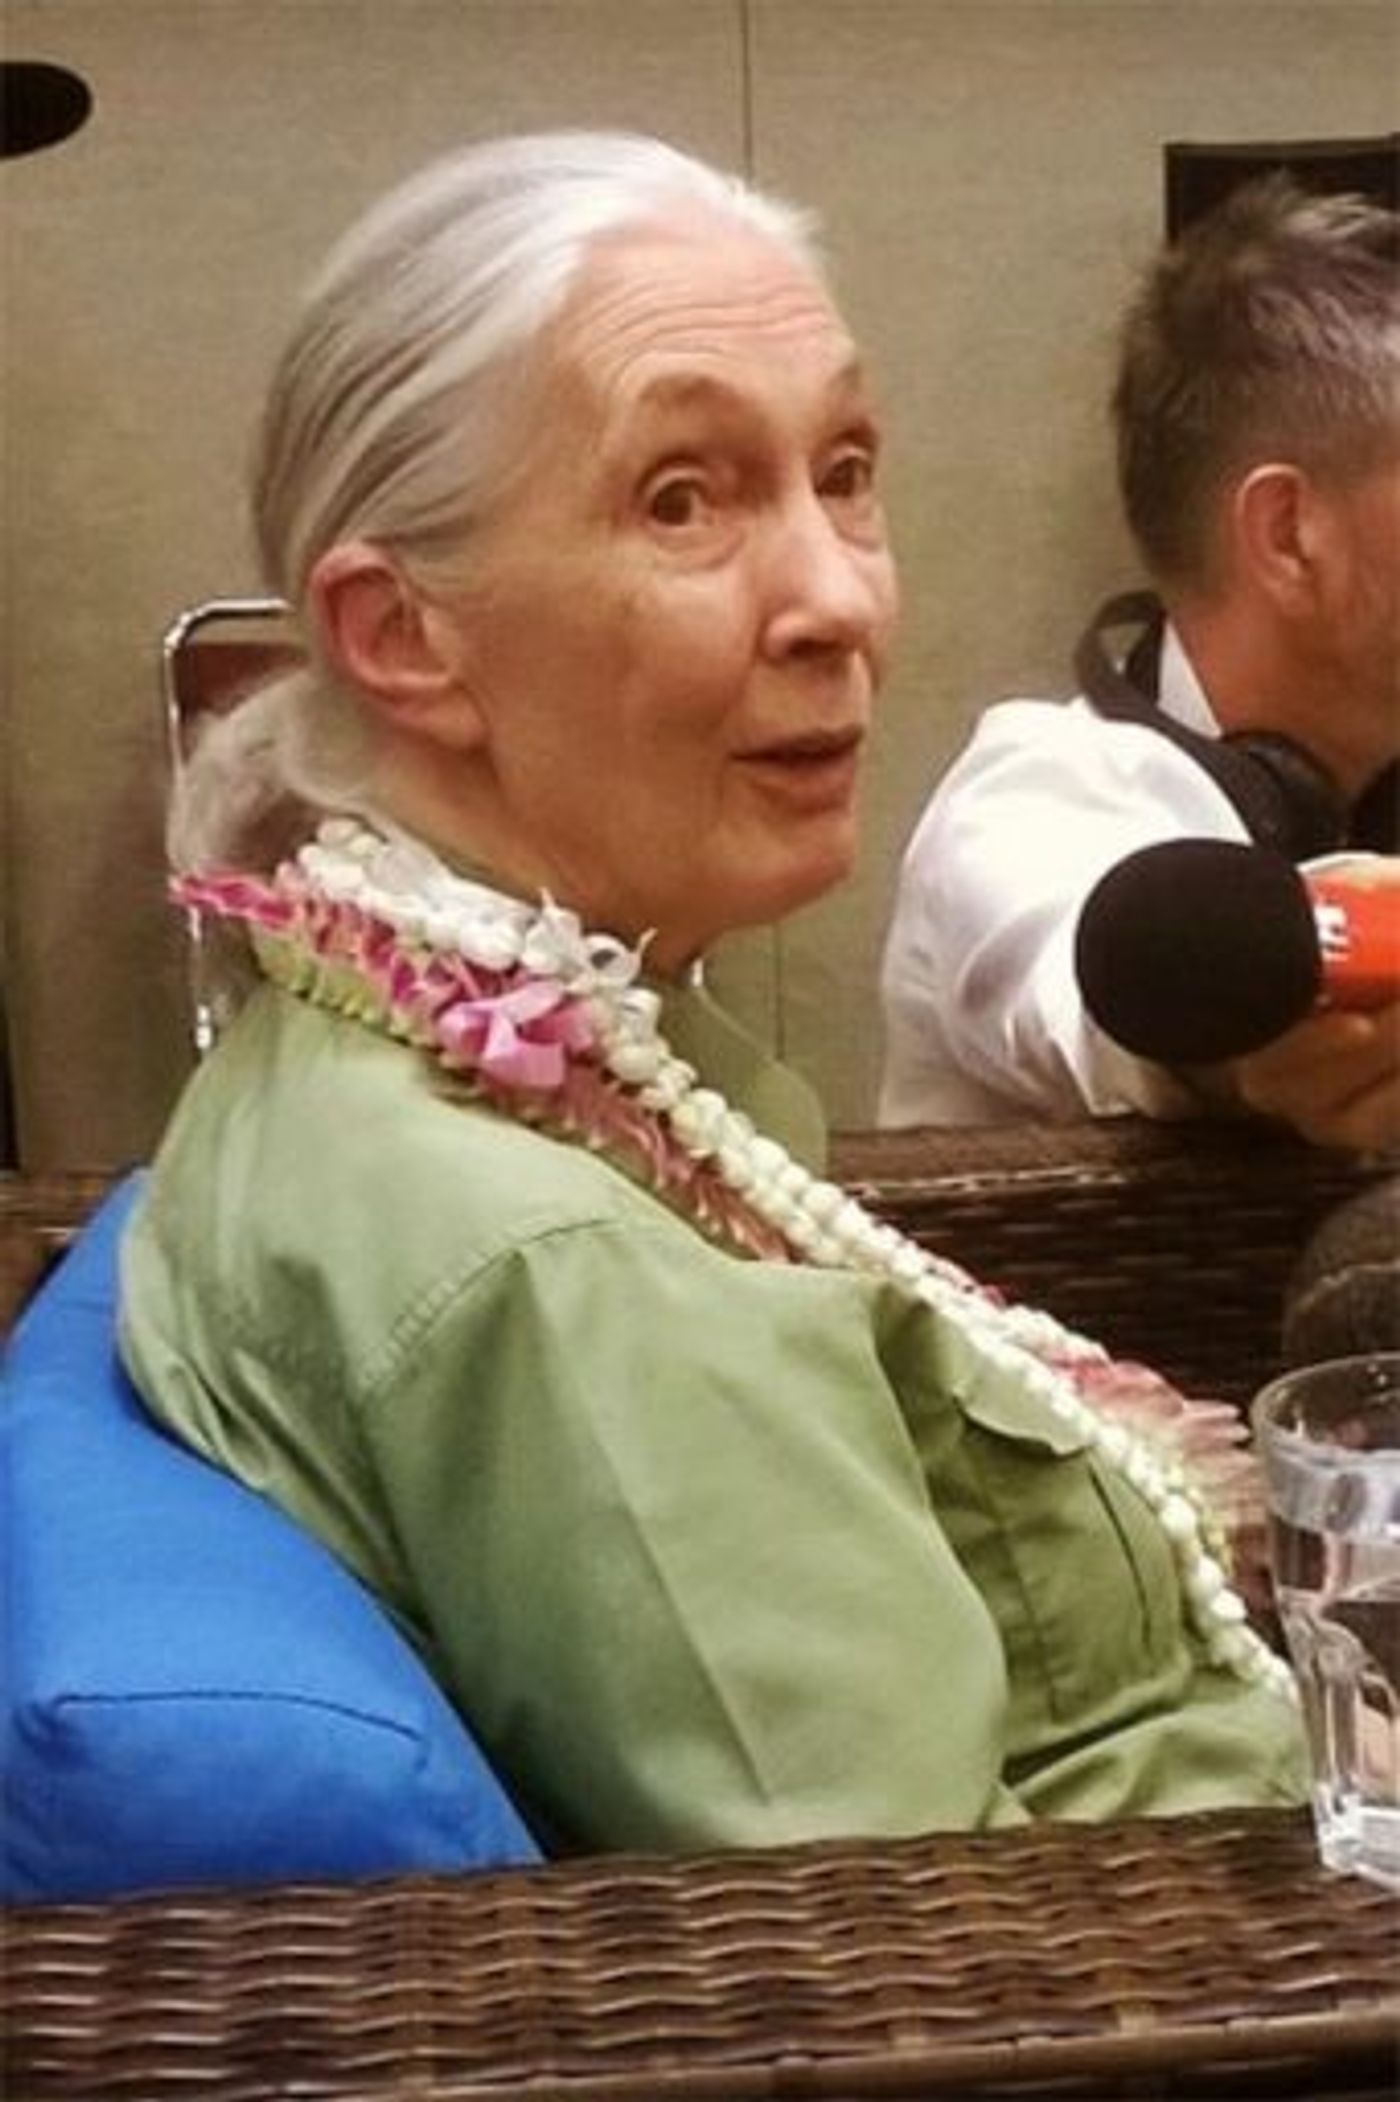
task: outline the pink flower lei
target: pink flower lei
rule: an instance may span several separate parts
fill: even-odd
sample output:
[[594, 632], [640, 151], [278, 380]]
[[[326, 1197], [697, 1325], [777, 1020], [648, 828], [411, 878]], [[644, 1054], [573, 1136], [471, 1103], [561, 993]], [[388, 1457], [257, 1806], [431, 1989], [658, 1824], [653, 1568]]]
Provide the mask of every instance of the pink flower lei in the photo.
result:
[[[1289, 1670], [1253, 1630], [1226, 1572], [1225, 1526], [1241, 1524], [1254, 1495], [1252, 1463], [1240, 1448], [1244, 1427], [1228, 1404], [1188, 1400], [1150, 1369], [1120, 1362], [1035, 1309], [1013, 1305], [872, 1216], [841, 1188], [811, 1175], [672, 1053], [659, 1029], [659, 996], [640, 983], [641, 951], [583, 929], [575, 915], [548, 900], [527, 904], [455, 874], [409, 837], [338, 817], [268, 879], [225, 871], [178, 878], [173, 891], [182, 906], [244, 927], [264, 973], [290, 991], [424, 1050], [476, 1100], [612, 1157], [718, 1242], [745, 1256], [856, 1269], [888, 1280], [954, 1325], [986, 1361], [1010, 1370], [1046, 1409], [1128, 1479], [1154, 1511], [1176, 1554], [1185, 1596], [1212, 1662], [1291, 1694]], [[1208, 1481], [1220, 1518], [1207, 1512], [1199, 1484]]]

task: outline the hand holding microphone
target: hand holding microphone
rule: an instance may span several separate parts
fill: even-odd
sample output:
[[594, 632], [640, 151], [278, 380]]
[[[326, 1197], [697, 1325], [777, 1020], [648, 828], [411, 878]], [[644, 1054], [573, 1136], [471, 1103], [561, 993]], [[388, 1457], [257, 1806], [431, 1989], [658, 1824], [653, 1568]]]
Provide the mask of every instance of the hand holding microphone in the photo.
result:
[[1400, 859], [1375, 855], [1310, 870], [1303, 879], [1313, 904], [1322, 961], [1324, 996], [1334, 1006], [1369, 1010], [1400, 998]]
[[1363, 855], [1304, 871], [1271, 849], [1204, 839], [1182, 839], [1151, 846], [1119, 861], [1091, 892], [1077, 924], [1075, 966], [1086, 1007], [1105, 1032], [1132, 1052], [1165, 1064], [1212, 1063], [1257, 1051], [1320, 1005], [1367, 1010], [1400, 998], [1400, 858]]
[[1195, 839], [1163, 843], [1127, 857], [1104, 876], [1084, 906], [1077, 931], [1076, 968], [1087, 1010], [1107, 1035], [1139, 1055], [1169, 1066], [1228, 1065], [1237, 1092], [1250, 1108], [1284, 1119], [1313, 1141], [1367, 1149], [1400, 1143], [1400, 858], [1363, 856], [1302, 870], [1266, 848]]
[[1312, 1143], [1364, 1153], [1385, 1153], [1400, 1148], [1400, 1000], [1380, 1010], [1322, 1009], [1296, 1024], [1269, 1045], [1222, 1068], [1239, 1100], [1255, 1113], [1284, 1122]]

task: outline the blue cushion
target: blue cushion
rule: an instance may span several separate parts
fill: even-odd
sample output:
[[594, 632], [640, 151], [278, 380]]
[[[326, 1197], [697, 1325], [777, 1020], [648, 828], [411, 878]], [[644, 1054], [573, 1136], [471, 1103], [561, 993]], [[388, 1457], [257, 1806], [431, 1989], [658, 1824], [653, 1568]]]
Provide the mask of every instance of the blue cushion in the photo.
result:
[[0, 1896], [25, 1901], [79, 1898], [198, 1883], [237, 1884], [530, 1862], [540, 1858], [531, 1837], [454, 1711], [379, 1605], [318, 1541], [253, 1492], [196, 1457], [157, 1428], [119, 1366], [113, 1345], [117, 1241], [140, 1180], [131, 1176], [107, 1200], [27, 1309], [0, 1367], [0, 1511], [6, 1513], [0, 1747], [4, 1807]]

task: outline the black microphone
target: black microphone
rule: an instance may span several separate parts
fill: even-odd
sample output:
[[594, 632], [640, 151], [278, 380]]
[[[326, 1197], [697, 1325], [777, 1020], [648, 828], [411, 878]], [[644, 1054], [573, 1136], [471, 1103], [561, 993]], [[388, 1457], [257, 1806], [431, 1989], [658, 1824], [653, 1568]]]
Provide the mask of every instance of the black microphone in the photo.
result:
[[1305, 876], [1288, 858], [1266, 847], [1184, 838], [1129, 854], [1100, 880], [1084, 905], [1076, 931], [1075, 969], [1087, 1011], [1106, 1034], [1131, 1052], [1166, 1065], [1211, 1064], [1258, 1050], [1322, 1003], [1364, 1009], [1400, 996], [1400, 887], [1369, 885], [1341, 865]]

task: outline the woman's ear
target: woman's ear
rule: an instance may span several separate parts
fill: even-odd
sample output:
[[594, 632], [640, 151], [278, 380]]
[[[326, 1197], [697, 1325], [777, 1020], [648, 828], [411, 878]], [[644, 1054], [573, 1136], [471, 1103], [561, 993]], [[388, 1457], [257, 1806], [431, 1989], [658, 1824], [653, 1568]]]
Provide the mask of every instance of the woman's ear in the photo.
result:
[[347, 542], [333, 547], [318, 559], [309, 578], [308, 595], [324, 653], [337, 674], [360, 695], [388, 727], [464, 750], [481, 741], [482, 723], [461, 678], [462, 644], [460, 632], [447, 609], [429, 599], [383, 550], [367, 542]]

